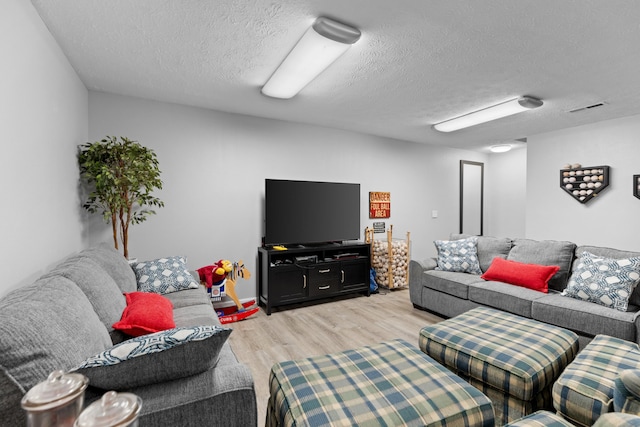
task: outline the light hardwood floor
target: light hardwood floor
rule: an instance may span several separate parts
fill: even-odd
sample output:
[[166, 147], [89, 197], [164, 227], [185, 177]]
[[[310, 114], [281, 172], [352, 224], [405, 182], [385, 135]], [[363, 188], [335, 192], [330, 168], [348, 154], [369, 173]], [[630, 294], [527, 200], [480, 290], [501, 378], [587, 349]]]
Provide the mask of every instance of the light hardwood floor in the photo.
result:
[[230, 336], [231, 345], [238, 359], [250, 367], [254, 378], [257, 400], [259, 426], [264, 422], [266, 415], [266, 404], [269, 396], [268, 381], [271, 367], [277, 362], [342, 351], [360, 346], [373, 344], [397, 338], [402, 338], [417, 346], [419, 330], [425, 325], [434, 323], [443, 319], [424, 311], [414, 309], [410, 301], [408, 288], [390, 291], [384, 290], [369, 297], [357, 296], [314, 305], [300, 306], [272, 311], [271, 317], [262, 310], [251, 318], [235, 323], [229, 324], [234, 330]]

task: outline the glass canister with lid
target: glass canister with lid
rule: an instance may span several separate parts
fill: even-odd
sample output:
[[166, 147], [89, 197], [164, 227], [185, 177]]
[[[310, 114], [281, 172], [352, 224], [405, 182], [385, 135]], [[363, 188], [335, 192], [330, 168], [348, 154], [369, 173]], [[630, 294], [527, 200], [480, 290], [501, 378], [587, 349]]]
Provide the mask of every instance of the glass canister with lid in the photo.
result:
[[142, 405], [142, 400], [137, 395], [130, 393], [118, 393], [114, 391], [109, 391], [102, 396], [100, 400], [94, 402], [83, 410], [75, 422], [74, 427], [138, 427], [138, 418]]
[[84, 399], [84, 392], [88, 385], [88, 380], [85, 376], [75, 373], [64, 373], [61, 369], [51, 373], [46, 380], [32, 387], [22, 398], [21, 405], [26, 412], [27, 422], [27, 427], [47, 427], [51, 426], [62, 427], [72, 427], [76, 419], [82, 410]]

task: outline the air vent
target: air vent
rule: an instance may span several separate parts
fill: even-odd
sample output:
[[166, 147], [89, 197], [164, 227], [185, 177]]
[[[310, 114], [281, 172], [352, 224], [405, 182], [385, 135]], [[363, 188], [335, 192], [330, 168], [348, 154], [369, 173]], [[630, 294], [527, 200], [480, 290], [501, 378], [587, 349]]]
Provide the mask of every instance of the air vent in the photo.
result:
[[601, 107], [607, 105], [607, 103], [605, 102], [600, 102], [598, 103], [583, 107], [574, 109], [569, 111], [571, 113], [572, 113], [589, 110]]

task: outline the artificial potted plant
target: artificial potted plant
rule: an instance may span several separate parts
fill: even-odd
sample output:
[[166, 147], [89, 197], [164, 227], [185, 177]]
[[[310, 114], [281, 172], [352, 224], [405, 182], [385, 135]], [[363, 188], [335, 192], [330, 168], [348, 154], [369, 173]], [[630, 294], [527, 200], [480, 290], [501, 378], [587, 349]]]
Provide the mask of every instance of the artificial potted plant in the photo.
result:
[[162, 189], [158, 159], [154, 151], [124, 137], [107, 136], [100, 141], [88, 143], [79, 146], [78, 158], [81, 178], [88, 186], [88, 195], [82, 207], [91, 213], [100, 212], [106, 222], [111, 222], [115, 249], [119, 249], [118, 234], [121, 239], [124, 257], [129, 259], [128, 248], [128, 233], [130, 225], [141, 223], [156, 212], [148, 207], [163, 207], [164, 203], [151, 193], [156, 189]]

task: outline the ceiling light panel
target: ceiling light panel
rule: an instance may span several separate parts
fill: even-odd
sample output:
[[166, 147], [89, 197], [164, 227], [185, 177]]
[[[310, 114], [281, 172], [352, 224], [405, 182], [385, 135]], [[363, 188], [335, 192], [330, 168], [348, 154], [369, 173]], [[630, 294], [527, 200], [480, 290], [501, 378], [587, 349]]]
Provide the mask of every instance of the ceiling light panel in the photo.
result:
[[293, 97], [343, 54], [348, 50], [350, 46], [359, 40], [361, 34], [359, 30], [336, 21], [320, 16], [307, 31], [267, 82], [262, 89], [263, 94], [272, 97], [286, 99]]
[[436, 124], [432, 127], [441, 132], [450, 132], [505, 117], [542, 106], [543, 101], [527, 96], [513, 99], [476, 111], [451, 119]]

